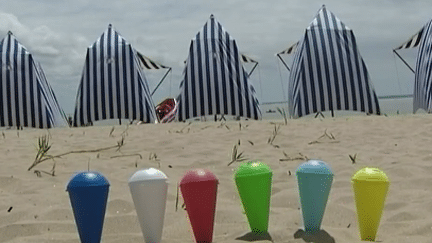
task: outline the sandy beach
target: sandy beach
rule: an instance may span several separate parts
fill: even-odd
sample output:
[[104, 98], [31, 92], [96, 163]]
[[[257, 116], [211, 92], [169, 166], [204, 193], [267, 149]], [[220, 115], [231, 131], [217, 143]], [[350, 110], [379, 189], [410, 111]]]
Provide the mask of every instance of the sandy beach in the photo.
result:
[[[214, 235], [214, 242], [223, 243], [247, 242], [249, 227], [233, 180], [234, 171], [240, 162], [230, 164], [234, 145], [238, 144], [238, 149], [246, 159], [264, 161], [273, 171], [273, 180], [269, 227], [271, 239], [263, 239], [259, 242], [360, 242], [351, 178], [356, 171], [367, 166], [378, 167], [386, 173], [391, 183], [377, 238], [378, 242], [429, 242], [432, 235], [432, 191], [431, 187], [432, 175], [432, 117], [427, 115], [408, 115], [404, 116], [363, 116], [315, 119], [288, 120], [287, 126], [282, 120], [209, 122], [108, 126], [100, 126], [80, 128], [58, 128], [47, 130], [29, 129], [19, 130], [2, 128], [0, 136], [1, 169], [0, 174], [0, 242], [17, 243], [76, 243], [80, 242], [66, 187], [67, 182], [76, 171], [93, 170], [103, 173], [111, 183], [102, 238], [102, 242], [108, 243], [121, 242], [125, 243], [144, 242], [127, 182], [136, 170], [152, 167], [158, 168], [169, 177], [168, 197], [162, 243], [177, 243], [194, 242], [186, 211], [181, 208], [182, 197], [176, 212], [177, 183], [187, 171], [194, 168], [205, 168], [210, 170], [219, 178]], [[307, 159], [320, 159], [331, 165], [335, 175], [322, 225], [323, 230], [317, 239], [309, 239], [298, 232], [301, 220], [295, 169]], [[44, 161], [28, 171], [36, 156], [38, 137], [49, 136], [51, 147], [48, 154], [54, 156], [69, 152], [74, 152], [52, 160]], [[101, 149], [115, 146], [123, 138], [124, 144], [121, 148]], [[55, 163], [54, 176], [50, 174]], [[88, 150], [101, 150], [94, 152], [84, 152]], [[355, 156], [355, 164], [350, 158]], [[277, 135], [273, 135], [278, 126]]]

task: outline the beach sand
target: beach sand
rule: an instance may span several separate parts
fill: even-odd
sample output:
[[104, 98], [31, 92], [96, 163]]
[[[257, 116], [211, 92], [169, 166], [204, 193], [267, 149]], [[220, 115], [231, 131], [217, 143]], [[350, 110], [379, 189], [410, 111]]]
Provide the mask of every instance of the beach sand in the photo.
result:
[[[381, 168], [387, 175], [391, 183], [376, 241], [384, 242], [430, 242], [432, 235], [432, 116], [424, 115], [391, 116], [363, 116], [315, 119], [288, 120], [288, 124], [284, 125], [282, 120], [270, 121], [251, 121], [205, 122], [87, 127], [80, 128], [5, 130], [0, 130], [0, 242], [17, 243], [80, 243], [68, 195], [64, 188], [74, 172], [90, 169], [101, 172], [111, 183], [102, 237], [104, 243], [123, 242], [144, 242], [127, 182], [131, 175], [138, 170], [151, 167], [158, 168], [169, 177], [168, 195], [162, 243], [176, 243], [195, 242], [187, 217], [187, 212], [181, 208], [182, 197], [176, 212], [177, 184], [187, 171], [194, 168], [205, 168], [210, 170], [219, 178], [214, 235], [214, 243], [246, 242], [249, 228], [233, 178], [234, 171], [240, 162], [235, 162], [228, 166], [234, 145], [239, 144], [238, 149], [246, 159], [264, 161], [273, 171], [273, 180], [269, 232], [273, 242], [360, 242], [351, 178], [356, 171], [367, 166]], [[299, 199], [294, 170], [307, 159], [322, 159], [331, 166], [335, 175], [322, 225], [322, 230], [318, 239], [309, 239], [298, 232], [301, 222]], [[72, 153], [55, 159], [55, 177], [44, 172], [50, 172], [53, 166], [53, 160], [47, 160], [28, 171], [35, 158], [38, 138], [48, 134], [52, 145], [48, 155], [57, 155], [72, 151], [95, 150], [116, 145], [124, 136], [124, 144], [118, 152], [114, 149], [89, 153]], [[268, 143], [277, 124], [281, 124], [272, 144]], [[352, 163], [350, 156], [356, 155], [356, 163]], [[259, 242], [272, 242], [268, 239]], [[41, 171], [39, 177], [35, 170]]]

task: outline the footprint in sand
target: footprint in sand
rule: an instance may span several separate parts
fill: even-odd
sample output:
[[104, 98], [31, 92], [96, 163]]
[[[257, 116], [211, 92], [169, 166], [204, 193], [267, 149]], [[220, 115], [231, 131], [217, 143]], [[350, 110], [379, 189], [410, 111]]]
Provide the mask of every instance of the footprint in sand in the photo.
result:
[[11, 192], [13, 192], [15, 193], [17, 188], [21, 188], [22, 183], [21, 179], [16, 178], [12, 176], [1, 176], [0, 179], [0, 189]]
[[0, 234], [2, 237], [1, 241], [3, 242], [7, 242], [16, 238], [21, 237], [31, 236], [40, 235], [41, 233], [38, 228], [36, 224], [11, 224], [0, 228]]
[[135, 210], [133, 203], [131, 202], [120, 199], [115, 199], [110, 201], [109, 201], [107, 205], [107, 214], [115, 215], [122, 214], [127, 214]]
[[418, 217], [409, 213], [405, 212], [400, 212], [395, 215], [388, 218], [387, 221], [390, 222], [397, 222], [410, 221], [414, 221], [418, 219]]

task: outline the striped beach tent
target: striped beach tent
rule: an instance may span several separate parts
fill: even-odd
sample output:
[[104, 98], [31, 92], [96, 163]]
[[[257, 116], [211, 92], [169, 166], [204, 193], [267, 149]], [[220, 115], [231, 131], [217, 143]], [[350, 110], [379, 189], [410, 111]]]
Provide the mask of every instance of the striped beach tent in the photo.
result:
[[[415, 77], [413, 106], [413, 110], [414, 114], [418, 109], [423, 109], [430, 114], [432, 111], [432, 65], [432, 18], [413, 36], [407, 41], [393, 50], [410, 69], [415, 73]], [[418, 48], [415, 70], [410, 67], [396, 51], [402, 49], [416, 48], [417, 46]]]
[[288, 97], [290, 116], [296, 118], [314, 113], [327, 111], [342, 110], [360, 111], [369, 114], [380, 114], [380, 110], [378, 100], [369, 76], [366, 65], [357, 48], [356, 40], [353, 31], [342, 22], [323, 5], [311, 23], [307, 28], [303, 37], [292, 49], [295, 49], [291, 71], [289, 77], [289, 84]]
[[28, 51], [16, 38], [10, 31], [5, 38], [0, 43], [0, 50], [1, 54], [0, 61], [1, 65], [0, 74], [0, 127], [26, 127], [41, 128], [64, 127], [68, 125], [65, 115], [58, 102], [51, 87], [48, 83], [40, 63], [36, 62], [33, 57]]
[[110, 119], [122, 119], [137, 120], [146, 123], [154, 123], [156, 119], [155, 108], [143, 70], [140, 66], [140, 62], [136, 51], [110, 24], [107, 29], [96, 42], [87, 49], [87, 54], [80, 84], [78, 89], [74, 119], [74, 126], [82, 126], [90, 124], [95, 121]]
[[191, 118], [212, 115], [229, 115], [254, 119], [260, 119], [261, 115], [254, 89], [248, 79], [248, 75], [243, 67], [241, 57], [236, 42], [215, 18], [212, 14], [201, 31], [200, 30], [192, 40], [190, 45], [189, 54], [184, 71], [184, 77], [180, 86], [180, 94], [177, 99], [178, 103], [178, 110], [177, 117], [180, 122]]

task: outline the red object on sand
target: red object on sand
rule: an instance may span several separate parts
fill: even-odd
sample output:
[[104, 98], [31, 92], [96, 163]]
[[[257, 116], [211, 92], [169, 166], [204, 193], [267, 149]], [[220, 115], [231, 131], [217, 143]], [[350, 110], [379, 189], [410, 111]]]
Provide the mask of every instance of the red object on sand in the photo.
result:
[[155, 107], [156, 113], [158, 117], [160, 122], [163, 123], [172, 122], [170, 121], [174, 120], [176, 111], [176, 102], [174, 98], [168, 98], [164, 100]]
[[217, 192], [218, 180], [213, 173], [205, 169], [196, 169], [187, 172], [180, 182], [180, 187], [189, 217], [189, 218], [195, 238], [197, 243], [208, 243], [212, 242]]

